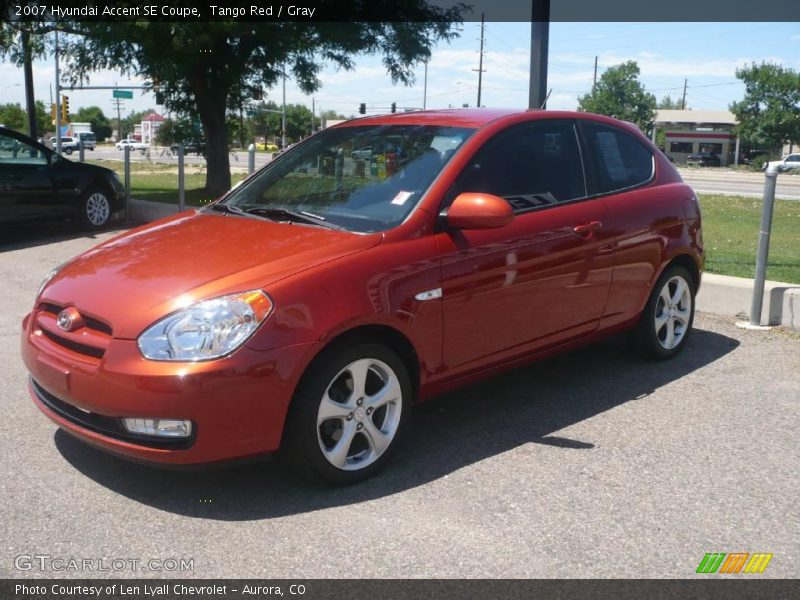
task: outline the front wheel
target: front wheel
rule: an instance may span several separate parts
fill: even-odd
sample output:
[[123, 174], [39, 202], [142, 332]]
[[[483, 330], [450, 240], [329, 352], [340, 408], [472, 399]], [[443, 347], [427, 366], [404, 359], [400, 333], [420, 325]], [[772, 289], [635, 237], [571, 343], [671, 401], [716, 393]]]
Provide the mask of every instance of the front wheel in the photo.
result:
[[69, 147], [63, 149], [64, 154], [69, 155], [71, 155], [73, 151], [73, 149]]
[[81, 222], [84, 227], [91, 229], [99, 229], [106, 225], [110, 219], [111, 215], [111, 205], [107, 193], [96, 188], [89, 190], [85, 195], [81, 204]]
[[679, 353], [685, 345], [691, 332], [694, 317], [696, 284], [688, 270], [681, 266], [675, 265], [666, 269], [655, 285], [637, 326], [633, 334], [636, 347], [647, 357], [655, 359], [668, 359]]
[[285, 452], [292, 463], [303, 471], [314, 474], [333, 484], [351, 484], [367, 478], [378, 472], [390, 458], [407, 426], [410, 413], [412, 387], [406, 366], [397, 354], [383, 345], [365, 342], [356, 344], [349, 348], [338, 347], [327, 352], [311, 365], [297, 389], [287, 424]]

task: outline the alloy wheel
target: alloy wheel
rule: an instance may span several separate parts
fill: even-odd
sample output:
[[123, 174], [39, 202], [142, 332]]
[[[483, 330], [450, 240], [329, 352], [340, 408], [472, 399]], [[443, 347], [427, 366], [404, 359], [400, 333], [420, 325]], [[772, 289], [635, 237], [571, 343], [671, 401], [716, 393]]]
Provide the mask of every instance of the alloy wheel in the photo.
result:
[[320, 401], [317, 417], [317, 436], [320, 448], [327, 461], [336, 468], [348, 471], [360, 470], [375, 462], [385, 452], [392, 442], [400, 424], [402, 407], [402, 390], [398, 377], [388, 364], [376, 359], [364, 358], [352, 362], [337, 374], [327, 388]]
[[655, 310], [654, 324], [656, 337], [661, 347], [667, 350], [671, 350], [681, 344], [688, 330], [691, 318], [692, 308], [692, 296], [690, 287], [687, 281], [681, 275], [675, 275], [667, 280], [660, 291]]
[[94, 192], [88, 198], [85, 207], [86, 215], [87, 219], [92, 226], [100, 226], [106, 223], [110, 215], [110, 206], [106, 197], [101, 192]]

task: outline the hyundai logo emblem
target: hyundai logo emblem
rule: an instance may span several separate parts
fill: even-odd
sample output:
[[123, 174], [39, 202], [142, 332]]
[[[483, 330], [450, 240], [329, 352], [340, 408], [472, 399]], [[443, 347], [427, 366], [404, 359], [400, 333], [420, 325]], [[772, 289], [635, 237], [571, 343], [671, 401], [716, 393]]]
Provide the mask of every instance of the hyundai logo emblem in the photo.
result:
[[79, 321], [81, 321], [81, 317], [77, 310], [73, 307], [68, 307], [61, 311], [57, 316], [56, 324], [61, 329], [65, 331], [70, 331], [79, 326]]

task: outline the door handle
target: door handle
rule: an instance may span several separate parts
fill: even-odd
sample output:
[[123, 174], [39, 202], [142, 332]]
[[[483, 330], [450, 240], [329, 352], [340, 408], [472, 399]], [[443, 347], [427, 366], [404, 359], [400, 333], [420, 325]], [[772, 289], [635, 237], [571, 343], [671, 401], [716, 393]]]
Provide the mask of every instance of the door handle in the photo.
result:
[[592, 221], [590, 222], [574, 226], [573, 231], [577, 234], [587, 234], [602, 229], [602, 221]]

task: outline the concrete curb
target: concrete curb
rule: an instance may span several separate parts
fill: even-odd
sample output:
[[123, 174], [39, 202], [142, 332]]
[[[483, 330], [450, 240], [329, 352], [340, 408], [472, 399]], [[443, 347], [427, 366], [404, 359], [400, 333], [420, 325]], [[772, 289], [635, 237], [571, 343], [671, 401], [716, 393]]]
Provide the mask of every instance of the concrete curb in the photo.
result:
[[[736, 317], [749, 318], [753, 289], [753, 280], [749, 279], [704, 273], [697, 299], [697, 310], [705, 312]], [[793, 284], [771, 281], [765, 283], [764, 303], [761, 324], [780, 325], [800, 330], [800, 284]], [[176, 214], [178, 210], [177, 205], [143, 200], [131, 199], [131, 221], [148, 222]]]
[[[704, 273], [696, 302], [697, 310], [721, 315], [736, 316], [748, 319], [753, 295], [753, 280], [749, 279]], [[800, 330], [800, 284], [793, 284], [771, 281], [766, 281], [765, 286], [761, 324], [778, 325]]]

